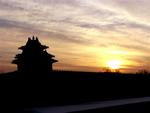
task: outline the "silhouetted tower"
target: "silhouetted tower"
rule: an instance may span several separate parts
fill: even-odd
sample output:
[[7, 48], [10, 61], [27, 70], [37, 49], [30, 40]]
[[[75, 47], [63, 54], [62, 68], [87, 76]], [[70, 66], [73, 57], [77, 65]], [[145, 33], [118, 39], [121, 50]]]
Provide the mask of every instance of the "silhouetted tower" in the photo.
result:
[[43, 45], [39, 42], [39, 41], [37, 37], [35, 39], [34, 35], [33, 38], [28, 38], [28, 40], [25, 46], [22, 46], [18, 48], [22, 50], [22, 53], [21, 54], [17, 54], [15, 58], [16, 59], [12, 61], [13, 64], [17, 64], [18, 71], [23, 72], [43, 72], [41, 73], [49, 72], [53, 70], [52, 67], [53, 63], [58, 62], [58, 61], [52, 58], [56, 56], [47, 53], [46, 49], [50, 47]]

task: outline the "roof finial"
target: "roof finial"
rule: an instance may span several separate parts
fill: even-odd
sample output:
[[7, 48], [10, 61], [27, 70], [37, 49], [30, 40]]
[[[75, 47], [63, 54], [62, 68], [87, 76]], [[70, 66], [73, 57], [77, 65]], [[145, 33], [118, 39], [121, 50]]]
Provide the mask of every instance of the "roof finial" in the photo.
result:
[[38, 41], [38, 37], [36, 37], [36, 41]]
[[28, 41], [32, 40], [30, 39], [32, 38], [28, 37]]
[[35, 40], [35, 37], [33, 35], [32, 40]]

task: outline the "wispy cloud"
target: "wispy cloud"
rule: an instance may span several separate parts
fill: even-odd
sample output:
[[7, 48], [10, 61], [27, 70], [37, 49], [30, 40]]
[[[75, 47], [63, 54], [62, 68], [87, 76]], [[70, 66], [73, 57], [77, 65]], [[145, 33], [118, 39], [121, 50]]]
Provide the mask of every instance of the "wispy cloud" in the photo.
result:
[[[24, 0], [0, 0], [0, 35], [5, 33], [6, 34], [0, 37], [0, 43], [5, 43], [5, 45], [0, 45], [1, 49], [0, 50], [1, 55], [1, 59], [7, 57], [3, 52], [3, 50], [7, 49], [7, 45], [12, 48], [13, 53], [17, 52], [16, 47], [24, 43], [26, 39], [24, 38], [36, 34], [40, 37], [43, 37], [44, 42], [49, 45], [48, 40], [53, 42], [55, 39], [55, 43], [53, 51], [54, 53], [59, 55], [59, 59], [66, 62], [63, 64], [77, 65], [75, 61], [80, 58], [72, 59], [76, 56], [81, 57], [80, 62], [84, 62], [79, 66], [89, 67], [93, 67], [97, 68], [102, 66], [97, 64], [102, 62], [98, 59], [103, 60], [106, 56], [111, 55], [104, 52], [111, 50], [130, 52], [130, 55], [123, 55], [128, 59], [136, 59], [136, 58], [140, 61], [148, 60], [150, 58], [146, 52], [150, 49], [149, 45], [150, 37], [149, 33], [150, 27], [149, 21], [150, 21], [149, 9], [150, 1], [148, 0], [91, 0], [93, 1], [85, 0]], [[69, 58], [69, 62], [67, 61], [65, 57]], [[7, 52], [13, 56], [11, 52], [7, 51]], [[136, 56], [137, 54], [141, 54], [141, 56]], [[18, 39], [17, 46], [15, 44]], [[7, 43], [11, 40], [11, 44]], [[9, 57], [10, 61], [13, 57]], [[8, 64], [9, 66], [9, 61], [4, 65]], [[96, 54], [91, 56], [91, 53]], [[63, 57], [65, 53], [67, 56]], [[86, 60], [89, 58], [90, 56], [90, 60]], [[68, 50], [68, 46], [70, 47]], [[148, 63], [144, 65], [148, 65]]]

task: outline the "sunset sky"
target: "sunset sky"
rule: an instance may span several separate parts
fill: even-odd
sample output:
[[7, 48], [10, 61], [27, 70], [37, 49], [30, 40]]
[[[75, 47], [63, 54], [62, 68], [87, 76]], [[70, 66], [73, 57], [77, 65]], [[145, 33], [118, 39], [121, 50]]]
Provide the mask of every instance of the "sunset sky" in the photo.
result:
[[87, 71], [101, 71], [108, 67], [112, 67], [108, 64], [115, 62], [115, 63], [120, 62], [119, 67], [122, 72], [135, 72], [142, 69], [150, 70], [150, 4], [150, 0], [0, 0], [0, 72], [7, 72], [11, 71], [16, 70], [16, 66], [11, 63], [17, 53], [22, 52], [17, 49], [26, 43], [28, 37], [32, 37], [34, 35], [38, 37], [42, 44], [49, 46], [48, 52], [54, 54], [59, 62], [54, 65], [54, 68], [58, 70], [64, 70]]

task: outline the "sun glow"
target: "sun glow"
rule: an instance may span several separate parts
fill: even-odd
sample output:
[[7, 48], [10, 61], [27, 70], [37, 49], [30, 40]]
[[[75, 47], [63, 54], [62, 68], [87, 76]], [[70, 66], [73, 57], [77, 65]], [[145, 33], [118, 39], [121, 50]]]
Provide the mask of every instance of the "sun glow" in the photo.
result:
[[118, 69], [121, 67], [122, 61], [120, 60], [111, 60], [107, 62], [107, 64], [110, 69], [115, 69], [113, 70]]

